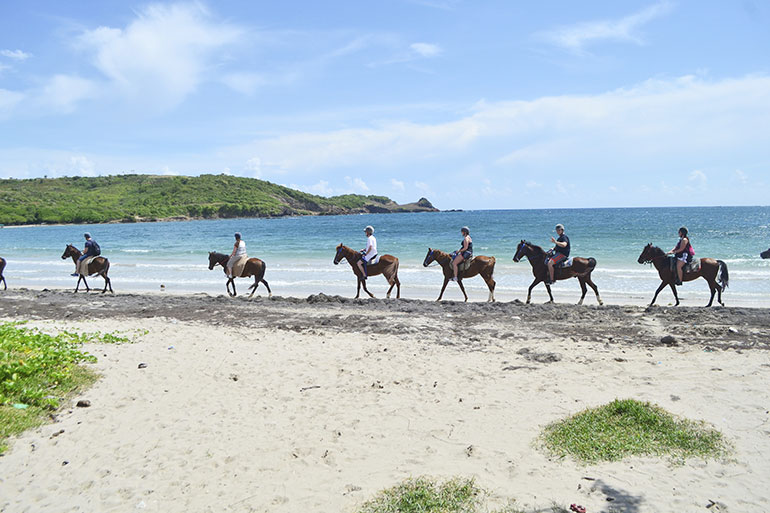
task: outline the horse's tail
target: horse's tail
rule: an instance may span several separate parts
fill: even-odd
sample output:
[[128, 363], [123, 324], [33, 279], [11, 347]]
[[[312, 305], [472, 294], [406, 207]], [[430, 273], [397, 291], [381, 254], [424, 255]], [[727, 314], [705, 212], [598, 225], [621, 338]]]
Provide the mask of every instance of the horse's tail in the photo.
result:
[[588, 259], [588, 267], [589, 271], [593, 271], [597, 264], [597, 262], [595, 258], [591, 257], [589, 258]]
[[729, 281], [729, 275], [727, 266], [725, 262], [720, 260], [716, 260], [719, 266], [720, 273], [718, 279], [723, 291], [728, 287]]
[[490, 257], [490, 258], [492, 270], [490, 274], [491, 277], [495, 276], [494, 275], [494, 271], [496, 263], [496, 258], [493, 256]]
[[107, 276], [110, 267], [110, 263], [108, 259], [104, 257], [101, 258], [104, 258], [104, 268], [102, 272], [103, 276]]
[[261, 266], [261, 271], [262, 275], [260, 279], [264, 278], [264, 277], [266, 270], [266, 262], [262, 260], [261, 259], [262, 268]]

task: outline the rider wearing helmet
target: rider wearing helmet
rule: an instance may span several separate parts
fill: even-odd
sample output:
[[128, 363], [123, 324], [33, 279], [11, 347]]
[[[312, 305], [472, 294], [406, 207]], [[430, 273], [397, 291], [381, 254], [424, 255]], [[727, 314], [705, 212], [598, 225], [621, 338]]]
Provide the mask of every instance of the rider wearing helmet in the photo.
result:
[[452, 262], [454, 274], [453, 281], [456, 281], [458, 276], [458, 267], [462, 262], [471, 258], [473, 253], [473, 245], [468, 226], [463, 226], [460, 231], [463, 236], [461, 247], [455, 254], [455, 256]]
[[245, 240], [244, 242], [241, 238], [241, 233], [237, 231], [234, 235], [235, 239], [234, 247], [232, 252], [227, 263], [227, 276], [232, 278], [233, 270], [234, 265], [239, 259], [247, 257]]
[[558, 223], [555, 227], [558, 236], [555, 240], [552, 236], [550, 241], [555, 244], [554, 248], [549, 253], [549, 257], [547, 261], [549, 276], [548, 284], [552, 284], [554, 281], [554, 265], [559, 264], [567, 259], [570, 253], [570, 243], [569, 239], [564, 232], [564, 226]]
[[82, 261], [88, 258], [100, 255], [99, 254], [98, 245], [91, 237], [90, 233], [87, 232], [83, 235], [86, 241], [83, 253], [76, 263], [76, 272], [71, 275], [74, 276], [79, 276], [79, 267]]
[[367, 275], [364, 264], [370, 265], [377, 257], [377, 244], [376, 239], [373, 234], [375, 229], [370, 225], [365, 227], [365, 233], [367, 237], [366, 247], [361, 251], [362, 257], [357, 263], [359, 269], [363, 278], [366, 279]]
[[674, 254], [677, 261], [677, 266], [676, 285], [682, 285], [683, 267], [692, 260], [692, 256], [694, 253], [688, 237], [688, 229], [684, 226], [679, 229], [678, 233], [680, 238], [676, 246], [666, 254]]

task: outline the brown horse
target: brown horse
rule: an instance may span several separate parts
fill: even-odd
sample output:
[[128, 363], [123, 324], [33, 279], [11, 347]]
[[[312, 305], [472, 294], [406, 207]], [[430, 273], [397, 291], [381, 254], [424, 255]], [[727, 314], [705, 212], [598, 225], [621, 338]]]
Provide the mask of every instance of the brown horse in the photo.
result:
[[[700, 268], [695, 272], [683, 272], [682, 282], [690, 281], [703, 277], [708, 282], [711, 294], [707, 307], [712, 305], [715, 293], [718, 294], [718, 301], [720, 305], [724, 306], [721, 299], [721, 293], [728, 287], [729, 276], [727, 266], [723, 261], [710, 258], [700, 258]], [[675, 285], [676, 275], [676, 270], [671, 270], [666, 253], [661, 249], [650, 244], [645, 246], [638, 259], [639, 264], [649, 263], [653, 264], [659, 273], [661, 283], [655, 293], [650, 306], [654, 304], [658, 295], [665, 286], [669, 285], [676, 300], [676, 307], [680, 303]]]
[[4, 258], [0, 257], [0, 280], [3, 284], [4, 286], [4, 290], [7, 290], [7, 286], [3, 273], [4, 269], [6, 265], [6, 261]]
[[[264, 278], [266, 267], [265, 262], [257, 258], [250, 258], [247, 261], [239, 277], [244, 277], [255, 276], [255, 283], [247, 289], [252, 291], [249, 297], [253, 296], [260, 282], [264, 284], [268, 291], [270, 297], [273, 295], [267, 282]], [[209, 252], [209, 270], [213, 270], [216, 265], [221, 265], [226, 275], [227, 273], [227, 264], [230, 257], [224, 254], [213, 252]], [[237, 296], [234, 281], [235, 277], [228, 277], [226, 287], [228, 294], [232, 297]], [[229, 286], [232, 285], [232, 294]]]
[[763, 259], [770, 259], [770, 247], [769, 249], [764, 251], [760, 253], [760, 257]]
[[[392, 255], [386, 254], [381, 256], [376, 264], [366, 266], [367, 276], [375, 276], [381, 273], [385, 278], [390, 286], [385, 297], [390, 298], [393, 287], [397, 286], [397, 298], [400, 298], [400, 282], [398, 278], [398, 272], [399, 262], [398, 258]], [[372, 298], [375, 296], [366, 288], [366, 278], [362, 276], [357, 263], [362, 257], [361, 253], [350, 248], [340, 243], [337, 247], [333, 262], [337, 266], [342, 259], [346, 259], [350, 265], [357, 279], [357, 293], [355, 297], [357, 300], [360, 296], [360, 292], [362, 285], [364, 290]]]
[[[110, 266], [109, 259], [97, 255], [88, 266], [87, 275], [90, 276], [96, 274], [103, 277], [105, 281], [105, 285], [102, 293], [105, 293], [109, 287], [110, 292], [114, 293], [108, 273]], [[61, 258], [64, 259], [71, 258], [78, 268], [78, 259], [82, 256], [82, 252], [73, 245], [68, 244]], [[77, 292], [82, 279], [88, 293], [90, 291], [86, 279], [86, 275], [80, 274], [77, 281], [75, 292]]]
[[[466, 302], [469, 300], [462, 281], [465, 278], [469, 278], [480, 274], [489, 289], [489, 293], [488, 302], [495, 302], [494, 291], [496, 284], [493, 278], [494, 269], [496, 261], [495, 257], [491, 257], [480, 255], [472, 258], [466, 269], [461, 271], [460, 267], [466, 262], [461, 263], [458, 267], [458, 273], [457, 282], [464, 296]], [[440, 250], [429, 248], [423, 263], [424, 267], [428, 267], [428, 265], [434, 261], [440, 264], [443, 270], [444, 280], [439, 297], [438, 296], [437, 301], [441, 300], [444, 292], [450, 280], [453, 278], [454, 274], [451, 255]]]
[[[514, 262], [519, 262], [521, 258], [526, 257], [531, 265], [533, 274], [535, 278], [529, 288], [526, 303], [530, 303], [532, 290], [540, 281], [544, 282], [550, 298], [550, 302], [554, 302], [550, 286], [547, 282], [548, 274], [548, 268], [545, 262], [546, 253], [542, 248], [522, 239], [513, 258]], [[582, 306], [587, 290], [586, 284], [594, 290], [599, 305], [603, 305], [597, 287], [591, 279], [591, 274], [595, 268], [597, 261], [593, 258], [574, 257], [572, 265], [568, 267], [554, 267], [554, 280], [562, 280], [577, 277], [581, 286], [582, 294], [578, 304]]]

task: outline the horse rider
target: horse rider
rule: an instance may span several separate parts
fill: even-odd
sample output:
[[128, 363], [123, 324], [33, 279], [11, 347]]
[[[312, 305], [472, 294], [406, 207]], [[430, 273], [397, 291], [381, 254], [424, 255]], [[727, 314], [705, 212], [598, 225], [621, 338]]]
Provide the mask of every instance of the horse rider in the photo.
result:
[[554, 228], [558, 236], [555, 240], [552, 236], [549, 240], [556, 245], [548, 253], [547, 263], [549, 276], [549, 280], [545, 283], [550, 284], [554, 283], [554, 266], [563, 262], [569, 257], [570, 251], [570, 241], [564, 232], [564, 226], [561, 224], [557, 224]]
[[357, 263], [359, 269], [364, 280], [368, 277], [365, 268], [365, 264], [368, 265], [377, 258], [377, 244], [376, 239], [374, 236], [374, 228], [370, 225], [365, 227], [365, 233], [367, 238], [366, 247], [361, 251], [362, 257]]
[[246, 248], [246, 243], [241, 238], [241, 233], [239, 232], [234, 233], [235, 241], [233, 249], [227, 263], [227, 273], [228, 277], [232, 278], [233, 270], [234, 265], [239, 259], [247, 257]]
[[92, 239], [90, 233], [86, 232], [84, 235], [85, 240], [86, 240], [82, 255], [81, 255], [76, 263], [76, 267], [75, 272], [70, 275], [74, 277], [79, 276], [78, 270], [81, 262], [86, 259], [92, 257], [98, 256], [100, 253], [99, 247], [95, 240]]
[[453, 281], [457, 281], [458, 273], [458, 267], [462, 262], [471, 258], [473, 253], [473, 245], [468, 226], [463, 226], [460, 231], [463, 236], [460, 249], [454, 253], [454, 257], [452, 261], [454, 275], [452, 279]]
[[677, 266], [676, 285], [682, 285], [683, 271], [684, 266], [691, 261], [694, 254], [694, 250], [691, 245], [688, 236], [688, 229], [684, 226], [679, 229], [678, 234], [680, 238], [676, 246], [666, 254], [674, 254]]

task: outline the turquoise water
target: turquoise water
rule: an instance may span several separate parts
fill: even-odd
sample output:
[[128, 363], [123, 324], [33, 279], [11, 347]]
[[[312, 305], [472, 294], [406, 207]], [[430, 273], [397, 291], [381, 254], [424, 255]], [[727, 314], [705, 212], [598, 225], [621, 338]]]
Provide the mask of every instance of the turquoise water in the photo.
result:
[[[84, 232], [89, 230], [111, 262], [111, 275], [116, 291], [159, 291], [161, 283], [169, 293], [205, 292], [219, 294], [224, 292], [224, 277], [220, 267], [210, 272], [207, 267], [207, 251], [231, 252], [234, 231], [242, 232], [250, 256], [257, 256], [268, 262], [266, 277], [276, 295], [301, 296], [317, 292], [354, 296], [355, 281], [348, 264], [332, 265], [336, 245], [341, 242], [358, 250], [365, 246], [363, 227], [373, 224], [380, 254], [389, 253], [399, 257], [403, 298], [436, 298], [443, 278], [438, 267], [422, 268], [422, 262], [429, 246], [452, 251], [460, 245], [459, 227], [469, 225], [476, 253], [496, 256], [497, 300], [524, 299], [532, 278], [530, 264], [511, 260], [520, 238], [548, 247], [555, 223], [563, 223], [572, 243], [572, 256], [593, 256], [599, 262], [593, 277], [606, 301], [618, 303], [648, 302], [659, 282], [655, 270], [636, 261], [644, 245], [650, 241], [668, 251], [676, 244], [678, 226], [687, 225], [697, 256], [720, 258], [730, 266], [730, 286], [725, 295], [728, 304], [770, 305], [770, 260], [761, 260], [757, 254], [770, 246], [770, 207], [705, 207], [700, 208], [516, 210], [364, 215], [97, 225], [14, 227], [0, 228], [0, 255], [7, 259], [6, 277], [11, 287], [50, 288], [74, 287], [76, 279], [69, 276], [75, 265], [59, 259], [67, 242], [82, 248]], [[708, 286], [701, 280], [684, 285], [680, 293], [684, 304], [695, 305], [707, 302]], [[554, 288], [556, 301], [574, 301], [580, 293], [576, 280], [558, 283]], [[486, 301], [486, 289], [480, 277], [465, 281], [471, 300]], [[368, 280], [371, 291], [382, 298], [387, 283], [379, 276]], [[456, 284], [449, 284], [446, 299], [462, 299]], [[532, 297], [537, 303], [548, 298], [541, 284]], [[661, 304], [671, 301], [670, 291], [661, 292]], [[238, 280], [240, 293], [246, 291], [248, 280]], [[92, 286], [103, 286], [103, 279], [91, 278]]]

